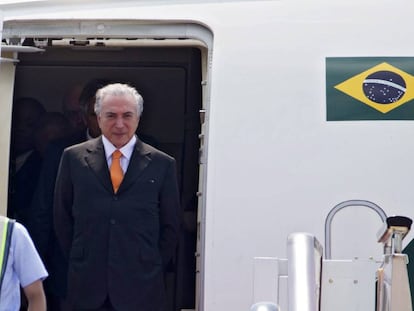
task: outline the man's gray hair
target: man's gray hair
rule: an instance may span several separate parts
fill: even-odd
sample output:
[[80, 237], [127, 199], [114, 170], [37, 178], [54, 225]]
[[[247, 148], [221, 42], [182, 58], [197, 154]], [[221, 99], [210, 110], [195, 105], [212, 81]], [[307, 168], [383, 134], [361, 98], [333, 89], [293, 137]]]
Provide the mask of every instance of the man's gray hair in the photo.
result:
[[101, 111], [103, 99], [107, 96], [128, 96], [132, 97], [137, 108], [137, 114], [139, 118], [143, 111], [143, 97], [139, 94], [135, 88], [127, 84], [116, 83], [110, 84], [105, 86], [97, 91], [96, 96], [96, 100], [94, 110], [97, 116]]

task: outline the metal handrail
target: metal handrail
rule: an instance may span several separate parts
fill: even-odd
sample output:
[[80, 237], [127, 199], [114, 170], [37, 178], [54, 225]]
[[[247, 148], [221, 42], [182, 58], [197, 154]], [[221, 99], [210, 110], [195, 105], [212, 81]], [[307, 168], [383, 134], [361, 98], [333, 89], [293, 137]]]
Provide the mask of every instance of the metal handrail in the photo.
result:
[[386, 222], [387, 216], [383, 209], [376, 204], [372, 202], [364, 200], [350, 200], [339, 203], [335, 206], [328, 214], [325, 221], [325, 259], [331, 259], [331, 225], [333, 218], [337, 212], [346, 207], [353, 206], [364, 206], [369, 208], [375, 211], [381, 218], [383, 222]]

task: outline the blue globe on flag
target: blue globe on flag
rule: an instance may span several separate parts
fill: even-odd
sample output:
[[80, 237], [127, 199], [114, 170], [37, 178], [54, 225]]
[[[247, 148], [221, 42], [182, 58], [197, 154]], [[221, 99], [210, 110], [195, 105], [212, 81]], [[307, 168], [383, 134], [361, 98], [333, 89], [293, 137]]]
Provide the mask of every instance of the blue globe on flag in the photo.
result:
[[402, 76], [394, 72], [388, 71], [377, 71], [367, 76], [363, 83], [363, 91], [366, 97], [373, 102], [384, 105], [389, 104], [396, 102], [401, 99], [404, 95], [406, 91], [406, 83]]

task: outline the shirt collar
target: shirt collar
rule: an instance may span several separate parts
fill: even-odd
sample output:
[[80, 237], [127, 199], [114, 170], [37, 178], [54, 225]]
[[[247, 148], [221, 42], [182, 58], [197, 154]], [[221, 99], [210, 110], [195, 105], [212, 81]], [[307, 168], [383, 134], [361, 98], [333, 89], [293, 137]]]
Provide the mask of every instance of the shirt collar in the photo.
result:
[[[126, 157], [129, 161], [130, 159], [132, 154], [137, 140], [136, 135], [134, 135], [127, 144], [120, 148], [119, 149], [124, 157]], [[117, 149], [104, 135], [102, 135], [102, 139], [105, 151], [106, 158], [107, 160], [111, 157], [113, 152]]]

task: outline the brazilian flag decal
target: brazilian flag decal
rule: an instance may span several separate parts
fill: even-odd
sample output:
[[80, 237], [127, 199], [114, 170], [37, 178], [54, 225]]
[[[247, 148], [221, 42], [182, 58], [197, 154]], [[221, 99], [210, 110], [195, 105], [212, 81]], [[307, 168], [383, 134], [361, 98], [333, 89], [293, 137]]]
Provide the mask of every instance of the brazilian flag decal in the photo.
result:
[[326, 85], [327, 107], [327, 121], [333, 121], [356, 120], [414, 120], [414, 57], [353, 57], [351, 58], [326, 58]]

